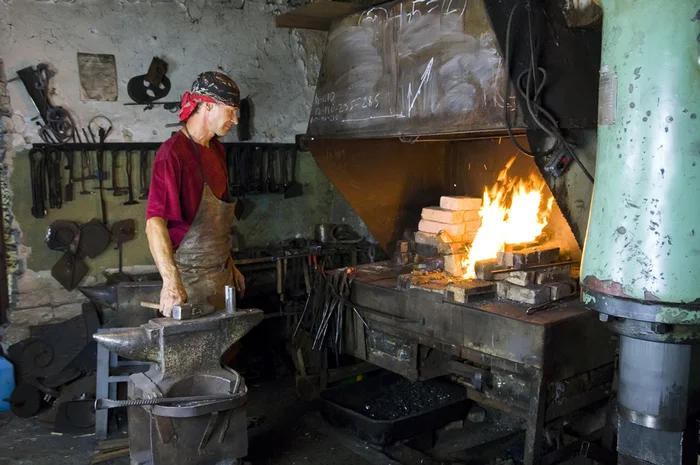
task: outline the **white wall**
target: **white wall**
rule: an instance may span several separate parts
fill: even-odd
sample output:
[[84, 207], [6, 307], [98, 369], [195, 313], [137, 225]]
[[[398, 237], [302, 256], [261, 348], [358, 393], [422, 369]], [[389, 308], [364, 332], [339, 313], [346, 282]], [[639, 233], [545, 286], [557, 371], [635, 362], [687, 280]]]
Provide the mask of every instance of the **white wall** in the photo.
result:
[[[254, 141], [289, 142], [295, 134], [305, 132], [322, 50], [326, 34], [274, 28], [275, 15], [292, 7], [273, 0], [174, 0], [148, 2], [109, 0], [79, 0], [74, 3], [64, 1], [0, 0], [0, 57], [4, 58], [6, 75], [10, 80], [18, 69], [45, 61], [55, 70], [53, 103], [69, 110], [79, 126], [85, 126], [93, 116], [102, 114], [112, 119], [115, 129], [108, 141], [163, 141], [172, 131], [163, 127], [167, 123], [177, 122], [177, 116], [158, 108], [145, 112], [138, 106], [123, 106], [130, 101], [125, 88], [130, 77], [145, 73], [153, 56], [163, 57], [169, 64], [168, 75], [172, 83], [172, 91], [164, 100], [177, 100], [202, 70], [219, 70], [229, 75], [239, 84], [243, 96], [250, 96], [255, 108]], [[77, 52], [114, 54], [116, 58], [119, 93], [118, 102], [81, 102], [77, 61]], [[8, 85], [14, 116], [15, 129], [29, 142], [37, 141], [36, 126], [28, 120], [38, 115], [20, 81]], [[13, 140], [15, 148], [24, 141]], [[236, 140], [233, 131], [228, 140]]]

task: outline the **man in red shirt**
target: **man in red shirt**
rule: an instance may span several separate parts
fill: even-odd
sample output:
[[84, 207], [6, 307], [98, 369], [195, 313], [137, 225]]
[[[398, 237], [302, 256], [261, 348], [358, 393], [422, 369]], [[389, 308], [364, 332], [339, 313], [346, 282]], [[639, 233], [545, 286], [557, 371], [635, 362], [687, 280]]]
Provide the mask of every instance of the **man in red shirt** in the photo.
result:
[[224, 308], [224, 286], [233, 284], [240, 293], [244, 292], [245, 280], [233, 264], [230, 253], [231, 243], [231, 226], [234, 218], [235, 202], [228, 202], [228, 182], [224, 147], [214, 136], [223, 136], [238, 122], [237, 113], [240, 100], [240, 91], [234, 81], [222, 73], [208, 72], [199, 75], [190, 92], [186, 92], [182, 100], [180, 118], [183, 128], [161, 145], [154, 160], [146, 216], [146, 230], [150, 250], [163, 281], [159, 304], [161, 313], [169, 317], [173, 306], [184, 302], [213, 304], [217, 309]]

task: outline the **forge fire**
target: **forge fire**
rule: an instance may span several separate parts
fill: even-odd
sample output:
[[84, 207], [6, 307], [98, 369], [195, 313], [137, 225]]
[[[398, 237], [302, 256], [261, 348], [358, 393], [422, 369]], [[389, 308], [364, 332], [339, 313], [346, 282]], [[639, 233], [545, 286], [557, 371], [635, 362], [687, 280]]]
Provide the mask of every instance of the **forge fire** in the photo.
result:
[[467, 258], [461, 263], [465, 271], [463, 278], [475, 278], [475, 263], [480, 260], [495, 258], [499, 252], [503, 252], [506, 244], [533, 243], [541, 234], [548, 221], [553, 205], [553, 197], [544, 194], [545, 181], [532, 174], [526, 179], [508, 175], [508, 171], [515, 160], [513, 156], [499, 174], [497, 182], [490, 188], [484, 188], [483, 203], [479, 211], [481, 224], [471, 245], [467, 247]]

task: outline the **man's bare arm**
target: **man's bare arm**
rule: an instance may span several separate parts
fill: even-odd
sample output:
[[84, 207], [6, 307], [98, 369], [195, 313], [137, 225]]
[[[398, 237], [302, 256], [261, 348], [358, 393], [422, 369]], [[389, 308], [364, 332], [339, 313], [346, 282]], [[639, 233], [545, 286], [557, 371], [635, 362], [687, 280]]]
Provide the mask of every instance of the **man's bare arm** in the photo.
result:
[[146, 221], [146, 232], [150, 250], [163, 281], [163, 287], [160, 296], [160, 312], [169, 317], [173, 306], [187, 302], [187, 294], [182, 283], [180, 275], [175, 263], [172, 243], [168, 233], [166, 220], [158, 217], [152, 217]]

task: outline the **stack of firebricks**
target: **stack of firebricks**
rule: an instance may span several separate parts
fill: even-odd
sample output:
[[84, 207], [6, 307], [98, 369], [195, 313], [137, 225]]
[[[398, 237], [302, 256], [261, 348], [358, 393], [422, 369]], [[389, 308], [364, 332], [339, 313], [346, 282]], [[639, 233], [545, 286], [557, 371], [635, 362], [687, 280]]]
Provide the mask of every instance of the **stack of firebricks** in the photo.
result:
[[[560, 249], [535, 242], [519, 244], [505, 244], [504, 249], [493, 258], [475, 262], [476, 279], [464, 279], [466, 261], [470, 244], [480, 226], [479, 209], [481, 205], [481, 198], [459, 197], [441, 197], [440, 207], [427, 207], [423, 209], [422, 218], [415, 236], [415, 249], [425, 265], [412, 273], [400, 276], [399, 287], [406, 289], [415, 288], [444, 294], [446, 298], [462, 303], [496, 297], [531, 305], [538, 305], [568, 297], [577, 292], [578, 263], [560, 260]], [[439, 257], [430, 259], [425, 257]]]

